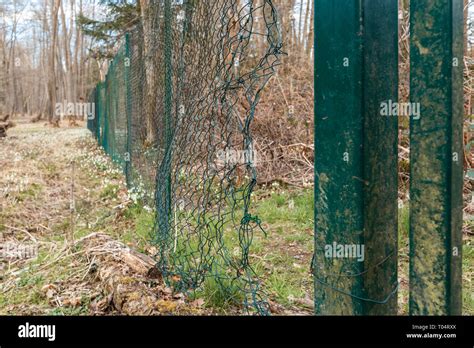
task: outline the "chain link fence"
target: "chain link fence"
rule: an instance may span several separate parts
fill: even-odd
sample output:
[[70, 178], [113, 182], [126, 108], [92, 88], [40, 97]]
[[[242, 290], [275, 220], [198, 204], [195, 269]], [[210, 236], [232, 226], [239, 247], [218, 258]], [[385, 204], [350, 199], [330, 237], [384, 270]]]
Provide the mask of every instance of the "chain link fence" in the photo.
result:
[[266, 84], [276, 71], [283, 50], [278, 14], [271, 0], [215, 0], [211, 2], [196, 0], [173, 1], [163, 0], [154, 2], [142, 14], [142, 21], [134, 30], [126, 34], [105, 78], [91, 94], [91, 102], [95, 102], [95, 117], [88, 121], [88, 127], [111, 158], [123, 167], [130, 189], [144, 192], [144, 202], [155, 207], [155, 226], [150, 226], [151, 241], [158, 246], [157, 265], [167, 283], [178, 291], [194, 293], [211, 286], [226, 305], [241, 305], [251, 313], [268, 314], [269, 310], [264, 289], [249, 261], [252, 240], [255, 233], [264, 233], [260, 219], [251, 212], [251, 196], [257, 182], [257, 157], [252, 136], [252, 124], [257, 106]]

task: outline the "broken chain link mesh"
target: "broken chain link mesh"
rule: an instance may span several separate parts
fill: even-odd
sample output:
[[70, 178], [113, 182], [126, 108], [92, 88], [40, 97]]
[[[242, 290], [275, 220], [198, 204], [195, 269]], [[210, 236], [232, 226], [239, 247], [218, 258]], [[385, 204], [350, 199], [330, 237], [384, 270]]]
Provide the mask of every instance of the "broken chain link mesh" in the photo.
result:
[[[277, 12], [271, 0], [187, 0], [181, 1], [161, 0], [152, 3], [138, 26], [126, 36], [125, 43], [114, 60], [105, 82], [98, 85], [90, 98], [96, 102], [96, 118], [89, 122], [89, 127], [109, 154], [123, 166], [131, 189], [141, 188], [149, 197], [143, 200], [156, 208], [155, 224], [151, 238], [157, 249], [157, 265], [167, 283], [177, 291], [189, 293], [212, 287], [226, 305], [242, 305], [249, 313], [268, 314], [269, 310], [264, 291], [256, 273], [249, 262], [251, 244], [255, 233], [264, 233], [260, 219], [250, 211], [251, 196], [257, 182], [255, 145], [251, 133], [251, 124], [264, 87], [276, 71], [282, 51], [282, 42]], [[119, 63], [129, 59], [129, 65]]]

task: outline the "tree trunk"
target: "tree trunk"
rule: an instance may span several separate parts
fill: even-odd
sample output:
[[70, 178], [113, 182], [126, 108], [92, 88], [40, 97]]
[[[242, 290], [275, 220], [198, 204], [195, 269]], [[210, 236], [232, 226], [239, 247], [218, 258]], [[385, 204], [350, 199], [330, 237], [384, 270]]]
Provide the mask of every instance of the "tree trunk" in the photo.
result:
[[153, 23], [155, 13], [154, 8], [160, 5], [151, 5], [150, 0], [140, 0], [140, 5], [143, 28], [144, 47], [145, 59], [146, 97], [145, 97], [148, 102], [144, 105], [147, 133], [146, 131], [146, 139], [147, 143], [152, 144], [156, 141], [156, 132], [154, 124], [154, 110], [156, 98], [156, 91], [155, 60], [156, 60], [155, 53], [152, 46], [154, 41], [153, 35], [155, 31], [152, 29], [155, 29]]
[[51, 13], [51, 21], [52, 19], [51, 32], [52, 40], [50, 46], [49, 71], [48, 95], [49, 99], [48, 106], [48, 119], [51, 123], [55, 117], [55, 110], [57, 97], [56, 84], [56, 53], [57, 43], [58, 21], [58, 15], [60, 4], [60, 0], [52, 0]]

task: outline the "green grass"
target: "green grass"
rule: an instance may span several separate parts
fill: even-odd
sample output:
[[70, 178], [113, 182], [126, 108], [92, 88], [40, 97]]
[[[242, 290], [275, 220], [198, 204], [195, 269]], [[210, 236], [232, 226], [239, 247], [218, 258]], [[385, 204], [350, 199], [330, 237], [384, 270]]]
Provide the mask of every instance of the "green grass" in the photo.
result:
[[256, 210], [256, 214], [266, 223], [271, 224], [284, 224], [289, 223], [294, 224], [295, 229], [313, 227], [314, 211], [313, 189], [308, 189], [307, 190], [287, 191], [271, 193], [270, 197], [266, 198], [266, 191], [258, 191], [255, 193], [253, 209]]
[[[250, 211], [252, 215], [260, 218], [267, 236], [257, 229], [254, 230], [254, 239], [250, 249], [250, 262], [257, 275], [261, 279], [265, 291], [272, 300], [284, 306], [298, 306], [294, 300], [312, 296], [312, 278], [310, 274], [310, 267], [313, 245], [313, 220], [314, 210], [313, 189], [282, 191], [270, 193], [266, 190], [260, 190], [254, 193]], [[203, 285], [202, 291], [198, 293], [198, 297], [202, 297], [207, 305], [216, 308], [226, 310], [231, 306], [242, 302], [241, 285], [223, 283], [224, 287], [216, 282], [211, 278], [207, 278]], [[239, 246], [234, 230], [227, 228], [224, 234], [224, 243], [230, 252]]]
[[45, 284], [46, 280], [43, 275], [38, 275], [34, 272], [30, 271], [24, 271], [20, 276], [13, 290], [6, 293], [0, 293], [0, 314], [7, 314], [3, 312], [5, 306], [14, 305], [30, 304], [47, 306], [47, 301], [41, 291], [42, 286]]
[[45, 162], [47, 163], [42, 163], [39, 168], [44, 174], [46, 178], [51, 179], [59, 179], [60, 175], [60, 171], [56, 164], [52, 162]]
[[37, 183], [32, 183], [26, 189], [21, 191], [17, 193], [16, 198], [18, 202], [23, 202], [29, 199], [33, 199], [37, 197], [42, 191], [42, 189], [43, 189], [41, 185]]
[[115, 184], [108, 184], [102, 191], [100, 194], [100, 198], [105, 199], [113, 199], [117, 198], [117, 194], [120, 188], [119, 185]]
[[50, 284], [56, 285], [62, 283], [67, 284], [71, 278], [71, 274], [78, 270], [71, 266], [73, 261], [70, 257], [65, 257], [54, 263], [45, 270], [38, 272], [45, 264], [53, 259], [62, 255], [56, 253], [50, 254], [46, 249], [40, 249], [37, 257], [30, 262], [27, 269], [21, 273], [13, 288], [4, 293], [0, 292], [0, 314], [7, 314], [5, 310], [7, 306], [37, 305], [40, 310], [50, 315], [75, 315], [86, 314], [89, 312], [87, 298], [82, 301], [81, 305], [75, 308], [61, 307], [52, 309], [43, 287]]
[[89, 297], [84, 296], [81, 298], [81, 302], [79, 306], [73, 307], [57, 307], [49, 311], [48, 315], [55, 316], [73, 316], [88, 315], [90, 311], [89, 309], [91, 301]]
[[89, 310], [88, 305], [82, 305], [78, 307], [58, 307], [51, 310], [48, 314], [51, 316], [73, 316], [88, 315], [90, 311]]
[[305, 292], [304, 288], [300, 285], [300, 277], [297, 277], [303, 275], [299, 272], [295, 272], [294, 276], [290, 276], [284, 272], [278, 271], [271, 274], [267, 281], [267, 286], [269, 291], [274, 295], [277, 302], [282, 305], [286, 306], [293, 305], [296, 298], [305, 298]]
[[199, 290], [193, 293], [191, 298], [197, 299], [200, 298], [204, 299], [206, 307], [217, 309], [225, 313], [228, 310], [233, 307], [241, 305], [244, 300], [244, 293], [242, 292], [243, 284], [240, 282], [231, 282], [228, 278], [224, 276], [219, 280], [216, 280], [219, 278], [212, 276], [208, 276]]
[[314, 202], [312, 189], [303, 190], [279, 191], [271, 193], [269, 197], [266, 190], [256, 191], [252, 208], [254, 214], [259, 216], [267, 233], [266, 239], [261, 234], [257, 235], [251, 249], [251, 261], [259, 276], [262, 280], [266, 291], [274, 301], [284, 306], [296, 306], [294, 300], [312, 296], [313, 291], [312, 287], [313, 281], [310, 272], [310, 264], [313, 250]]
[[463, 315], [474, 315], [474, 286], [472, 281], [474, 274], [474, 248], [472, 240], [466, 240], [463, 247], [463, 275], [464, 279], [463, 284]]
[[409, 232], [409, 206], [406, 204], [399, 208], [398, 213], [398, 232], [399, 237], [398, 239], [399, 245], [404, 246], [408, 242]]
[[[406, 204], [398, 209], [398, 278], [404, 280], [403, 284], [408, 284], [409, 264], [409, 206]], [[408, 287], [403, 285], [399, 287], [398, 295], [399, 313], [404, 315], [408, 315]]]
[[152, 230], [154, 223], [155, 216], [154, 212], [145, 210], [144, 208], [139, 205], [135, 204], [128, 207], [123, 214], [124, 218], [132, 223], [135, 228], [126, 230], [119, 236], [121, 241], [127, 244], [133, 244], [137, 247], [138, 251], [143, 252], [149, 244]]

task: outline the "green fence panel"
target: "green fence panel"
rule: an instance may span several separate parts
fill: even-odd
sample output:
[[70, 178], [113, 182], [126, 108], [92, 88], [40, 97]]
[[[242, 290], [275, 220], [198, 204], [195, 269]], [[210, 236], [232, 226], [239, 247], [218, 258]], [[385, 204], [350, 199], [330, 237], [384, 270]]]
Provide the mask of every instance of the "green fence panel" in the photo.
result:
[[99, 143], [110, 157], [123, 168], [128, 180], [130, 176], [130, 143], [129, 134], [131, 133], [130, 126], [131, 111], [130, 74], [130, 58], [129, 35], [126, 35], [125, 44], [121, 46], [114, 58], [110, 63], [108, 71], [105, 80], [97, 85], [90, 96], [90, 101], [94, 103], [95, 113], [93, 120], [88, 120], [88, 128], [93, 132]]
[[396, 251], [397, 227], [397, 119], [381, 116], [380, 103], [397, 100], [397, 0], [384, 2], [343, 0], [315, 1], [315, 252], [313, 262], [315, 282], [315, 314], [333, 315], [396, 314], [397, 266]]
[[410, 315], [440, 315], [461, 314], [461, 262], [462, 240], [462, 202], [463, 165], [462, 134], [463, 112], [463, 0], [448, 1], [440, 0], [419, 0], [411, 2], [411, 102], [420, 104], [420, 117], [411, 117], [411, 128], [410, 249]]

